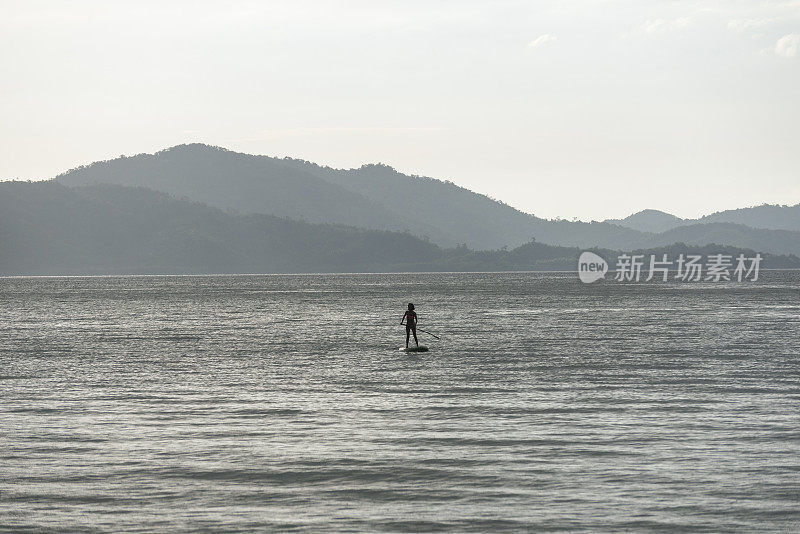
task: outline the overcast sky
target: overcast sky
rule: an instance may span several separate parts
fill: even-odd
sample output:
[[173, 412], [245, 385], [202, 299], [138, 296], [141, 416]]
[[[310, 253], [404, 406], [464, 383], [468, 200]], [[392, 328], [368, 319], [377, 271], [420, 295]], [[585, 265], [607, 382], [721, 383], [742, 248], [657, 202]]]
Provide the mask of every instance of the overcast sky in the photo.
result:
[[447, 179], [539, 216], [590, 219], [620, 217], [648, 207], [686, 216], [763, 203], [800, 203], [800, 1], [469, 1], [183, 1], [0, 1], [0, 179], [44, 179], [75, 166], [97, 160], [158, 150], [180, 143], [203, 142], [249, 153], [297, 157], [337, 167], [356, 167], [369, 162], [383, 162], [405, 172]]

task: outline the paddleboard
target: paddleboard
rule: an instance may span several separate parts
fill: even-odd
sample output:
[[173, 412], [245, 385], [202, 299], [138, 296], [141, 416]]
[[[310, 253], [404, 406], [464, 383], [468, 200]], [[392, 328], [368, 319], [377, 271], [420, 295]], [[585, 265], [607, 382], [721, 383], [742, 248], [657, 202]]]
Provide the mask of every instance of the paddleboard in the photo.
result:
[[414, 346], [412, 347], [401, 347], [400, 346], [399, 351], [404, 352], [426, 352], [429, 350], [428, 347], [424, 346]]

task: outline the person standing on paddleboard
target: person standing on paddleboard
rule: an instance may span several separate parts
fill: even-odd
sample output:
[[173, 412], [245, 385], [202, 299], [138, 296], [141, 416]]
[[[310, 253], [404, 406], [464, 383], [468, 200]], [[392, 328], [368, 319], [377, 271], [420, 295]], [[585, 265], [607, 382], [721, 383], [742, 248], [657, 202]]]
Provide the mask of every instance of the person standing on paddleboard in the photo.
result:
[[406, 348], [408, 348], [409, 341], [410, 335], [413, 331], [413, 334], [416, 346], [419, 347], [416, 330], [417, 320], [417, 315], [414, 310], [415, 308], [413, 303], [408, 303], [408, 309], [401, 320], [402, 325], [405, 321], [406, 331]]

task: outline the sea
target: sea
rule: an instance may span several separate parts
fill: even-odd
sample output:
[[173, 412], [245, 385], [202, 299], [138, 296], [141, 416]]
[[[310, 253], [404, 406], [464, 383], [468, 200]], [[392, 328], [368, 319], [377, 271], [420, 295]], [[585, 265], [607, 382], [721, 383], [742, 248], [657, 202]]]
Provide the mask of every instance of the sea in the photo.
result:
[[[575, 273], [440, 273], [216, 276], [0, 277], [0, 531], [7, 532], [502, 532], [797, 532], [800, 528], [800, 272], [763, 270], [756, 282], [580, 282]], [[419, 339], [430, 351], [404, 354], [405, 329], [399, 324], [409, 301], [415, 303], [420, 326]]]

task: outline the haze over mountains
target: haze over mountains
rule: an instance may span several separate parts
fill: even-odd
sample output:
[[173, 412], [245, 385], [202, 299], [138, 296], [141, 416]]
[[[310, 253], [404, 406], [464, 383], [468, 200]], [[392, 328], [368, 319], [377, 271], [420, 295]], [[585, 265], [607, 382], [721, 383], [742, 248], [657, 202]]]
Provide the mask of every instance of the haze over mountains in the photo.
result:
[[341, 224], [377, 230], [405, 231], [444, 247], [465, 244], [474, 249], [494, 249], [518, 246], [533, 240], [553, 245], [586, 248], [594, 246], [619, 250], [659, 247], [679, 242], [695, 245], [717, 243], [779, 254], [800, 254], [800, 207], [763, 206], [716, 213], [697, 220], [686, 220], [655, 210], [646, 210], [625, 219], [590, 223], [575, 221], [541, 219], [449, 182], [423, 177], [405, 175], [385, 165], [366, 165], [356, 169], [335, 169], [296, 159], [249, 155], [200, 144], [179, 145], [154, 154], [143, 154], [94, 163], [61, 174], [55, 179], [68, 186], [105, 183], [129, 186], [141, 186], [243, 214], [265, 214], [311, 222]]
[[605, 251], [609, 257], [621, 250], [762, 252], [770, 255], [765, 267], [800, 267], [800, 250], [800, 207], [763, 206], [717, 213], [690, 222], [656, 210], [646, 210], [621, 220], [590, 223], [541, 219], [446, 181], [406, 175], [384, 165], [366, 165], [354, 170], [334, 169], [299, 160], [241, 154], [215, 147], [196, 144], [178, 146], [153, 154], [124, 157], [77, 168], [44, 182], [0, 182], [0, 274], [239, 273], [449, 270], [570, 270], [582, 249]]
[[237, 216], [199, 203], [176, 199], [166, 194], [147, 189], [104, 184], [70, 188], [53, 181], [40, 182], [0, 182], [0, 274], [105, 274], [321, 272], [349, 270], [391, 270], [392, 266], [408, 262], [409, 257], [419, 264], [429, 263], [440, 257], [441, 249], [407, 234], [360, 230], [354, 228], [312, 224], [266, 215]]
[[[581, 249], [529, 243], [510, 250], [474, 251], [464, 247], [445, 249], [407, 233], [370, 230], [326, 224], [315, 224], [267, 215], [239, 215], [144, 188], [104, 184], [68, 187], [54, 181], [38, 182], [0, 182], [0, 275], [168, 274], [430, 271], [573, 270]], [[752, 250], [715, 246], [693, 249], [680, 245], [651, 253], [739, 254], [754, 255]], [[766, 255], [763, 267], [800, 268], [800, 258]], [[613, 262], [614, 251], [593, 249]]]
[[755, 228], [800, 231], [800, 204], [792, 206], [769, 205], [765, 204], [760, 206], [727, 210], [710, 214], [697, 219], [683, 219], [662, 211], [649, 209], [641, 211], [620, 220], [608, 219], [606, 222], [645, 232], [664, 232], [680, 226], [696, 224], [721, 223], [730, 223], [748, 226]]
[[383, 230], [408, 231], [419, 236], [426, 236], [440, 244], [451, 246], [465, 241], [476, 248], [492, 248], [529, 241], [532, 235], [526, 226], [529, 216], [458, 186], [433, 180], [406, 176], [382, 165], [369, 165], [352, 171], [341, 171], [317, 166], [303, 161], [242, 154], [204, 145], [195, 144], [178, 146], [152, 155], [145, 154], [97, 163], [62, 174], [56, 179], [66, 185], [85, 185], [101, 183], [146, 187], [244, 214], [267, 214], [312, 222], [340, 224]]

